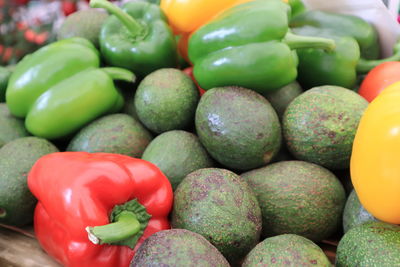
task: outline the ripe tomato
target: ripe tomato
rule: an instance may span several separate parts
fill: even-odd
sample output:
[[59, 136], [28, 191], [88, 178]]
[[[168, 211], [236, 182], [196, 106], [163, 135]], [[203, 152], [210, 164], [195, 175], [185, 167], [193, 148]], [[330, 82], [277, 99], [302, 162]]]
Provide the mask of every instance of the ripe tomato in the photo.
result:
[[371, 70], [366, 76], [360, 86], [358, 93], [362, 96], [368, 101], [370, 102], [384, 89], [395, 82], [400, 81], [400, 61], [394, 61], [392, 62], [386, 62], [379, 65]]

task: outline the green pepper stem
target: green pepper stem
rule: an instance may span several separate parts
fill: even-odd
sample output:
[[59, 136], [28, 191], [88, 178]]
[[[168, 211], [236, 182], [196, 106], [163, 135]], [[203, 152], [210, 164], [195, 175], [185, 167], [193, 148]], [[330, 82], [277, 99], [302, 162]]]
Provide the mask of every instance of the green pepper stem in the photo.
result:
[[106, 243], [108, 244], [118, 242], [124, 240], [133, 236], [139, 232], [141, 227], [140, 223], [134, 213], [129, 211], [123, 211], [116, 217], [115, 222], [106, 225], [91, 227], [86, 227], [86, 231], [88, 232], [88, 236], [89, 240], [95, 244], [102, 244]]
[[106, 0], [91, 0], [90, 2], [90, 6], [94, 8], [102, 8], [106, 10], [111, 14], [116, 16], [125, 26], [131, 34], [135, 36], [139, 34], [143, 31], [143, 26], [139, 23], [136, 20], [121, 9], [115, 5], [111, 3]]
[[395, 61], [399, 61], [400, 59], [400, 41], [394, 45], [394, 52], [392, 56], [386, 58], [375, 60], [369, 60], [363, 59], [361, 58], [358, 62], [356, 69], [358, 74], [363, 74], [367, 73], [372, 69], [377, 66], [385, 62]]
[[105, 72], [114, 80], [120, 80], [128, 82], [135, 82], [136, 78], [135, 74], [128, 70], [122, 68], [114, 67], [106, 67], [100, 69]]
[[284, 38], [283, 41], [285, 43], [292, 49], [309, 48], [316, 48], [323, 49], [327, 51], [332, 51], [335, 49], [336, 45], [335, 46], [335, 41], [331, 39], [318, 37], [304, 36], [297, 35], [292, 33], [288, 32]]

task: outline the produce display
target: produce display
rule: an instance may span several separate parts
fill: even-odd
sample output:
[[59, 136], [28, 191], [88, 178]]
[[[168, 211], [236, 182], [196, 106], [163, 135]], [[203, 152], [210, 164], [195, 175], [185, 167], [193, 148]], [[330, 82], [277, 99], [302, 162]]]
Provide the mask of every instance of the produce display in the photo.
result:
[[[0, 226], [14, 230], [32, 228], [39, 246], [57, 264], [68, 267], [183, 267], [330, 266], [395, 267], [400, 263], [400, 170], [398, 161], [400, 142], [400, 41], [393, 45], [391, 55], [384, 57], [380, 31], [371, 23], [360, 16], [311, 9], [300, 0], [129, 0], [121, 1], [92, 0], [88, 1], [63, 1], [63, 22], [44, 41], [12, 57], [4, 57], [0, 39], [0, 191]], [[10, 26], [10, 12], [0, 18], [0, 33]], [[26, 2], [5, 6], [10, 11]], [[18, 46], [15, 40], [6, 44]]]

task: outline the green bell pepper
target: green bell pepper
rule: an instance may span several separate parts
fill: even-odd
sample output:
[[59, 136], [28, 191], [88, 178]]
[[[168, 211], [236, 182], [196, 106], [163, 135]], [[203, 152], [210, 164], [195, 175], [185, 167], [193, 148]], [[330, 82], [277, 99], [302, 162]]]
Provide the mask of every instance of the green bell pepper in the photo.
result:
[[290, 5], [291, 9], [291, 18], [292, 18], [298, 15], [304, 13], [302, 12], [306, 12], [306, 8], [304, 4], [301, 0], [289, 0], [288, 3]]
[[129, 2], [124, 5], [122, 10], [116, 6], [105, 0], [90, 0], [91, 7], [99, 8], [103, 8], [113, 15], [108, 18], [103, 25], [99, 36], [101, 52], [106, 62], [110, 65], [125, 68], [133, 71], [139, 76], [143, 77], [159, 68], [178, 67], [178, 56], [175, 38], [167, 22], [166, 17], [158, 5], [153, 4], [143, 1]]
[[336, 85], [351, 89], [356, 86], [357, 79], [357, 75], [365, 73], [380, 64], [387, 61], [395, 61], [400, 60], [400, 42], [395, 47], [393, 56], [384, 59], [374, 60], [360, 59], [360, 48], [358, 42], [352, 37], [340, 35], [336, 35], [336, 31], [328, 29], [323, 29], [310, 26], [302, 26], [304, 27], [292, 28], [293, 33], [309, 36], [320, 37], [328, 37], [334, 39], [336, 44], [336, 49], [329, 53], [320, 49], [298, 49], [297, 52], [299, 60], [298, 71], [298, 81], [305, 90], [316, 86], [327, 85]]
[[291, 49], [310, 47], [333, 50], [335, 46], [334, 41], [329, 39], [297, 36], [289, 32], [288, 21], [290, 14], [290, 6], [278, 0], [257, 0], [239, 5], [225, 11], [207, 24], [200, 28], [190, 37], [188, 51], [189, 57], [194, 66], [194, 76], [201, 87], [206, 90], [215, 87], [235, 85], [251, 89], [263, 94], [280, 88], [296, 80], [298, 62], [296, 52]]
[[6, 93], [7, 104], [12, 114], [21, 117], [26, 117], [25, 124], [28, 131], [33, 135], [49, 139], [57, 139], [67, 137], [72, 134], [91, 121], [102, 115], [119, 111], [123, 106], [123, 97], [113, 84], [113, 79], [128, 81], [133, 81], [135, 77], [130, 71], [118, 68], [99, 68], [99, 57], [92, 44], [83, 38], [76, 37], [53, 43], [38, 50], [18, 63], [8, 85]]
[[302, 13], [291, 19], [290, 24], [291, 27], [313, 26], [314, 27], [324, 29], [322, 30], [328, 29], [337, 36], [349, 36], [355, 38], [359, 45], [362, 57], [366, 59], [377, 59], [380, 53], [380, 49], [377, 30], [373, 26], [364, 20], [356, 16], [343, 14], [339, 14], [328, 12], [314, 10]]
[[11, 71], [9, 68], [4, 67], [0, 66], [0, 102], [5, 102], [5, 94], [8, 83], [9, 77], [10, 77], [12, 72]]

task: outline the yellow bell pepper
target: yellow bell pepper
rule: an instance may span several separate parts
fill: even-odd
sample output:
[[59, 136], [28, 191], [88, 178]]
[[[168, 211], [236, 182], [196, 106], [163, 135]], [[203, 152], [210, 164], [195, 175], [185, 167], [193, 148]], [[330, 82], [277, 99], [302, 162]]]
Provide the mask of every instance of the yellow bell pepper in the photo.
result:
[[389, 223], [400, 224], [400, 103], [400, 82], [396, 82], [383, 90], [381, 94], [370, 103], [362, 117], [354, 140], [350, 167], [352, 183], [362, 204], [372, 215], [381, 220]]

